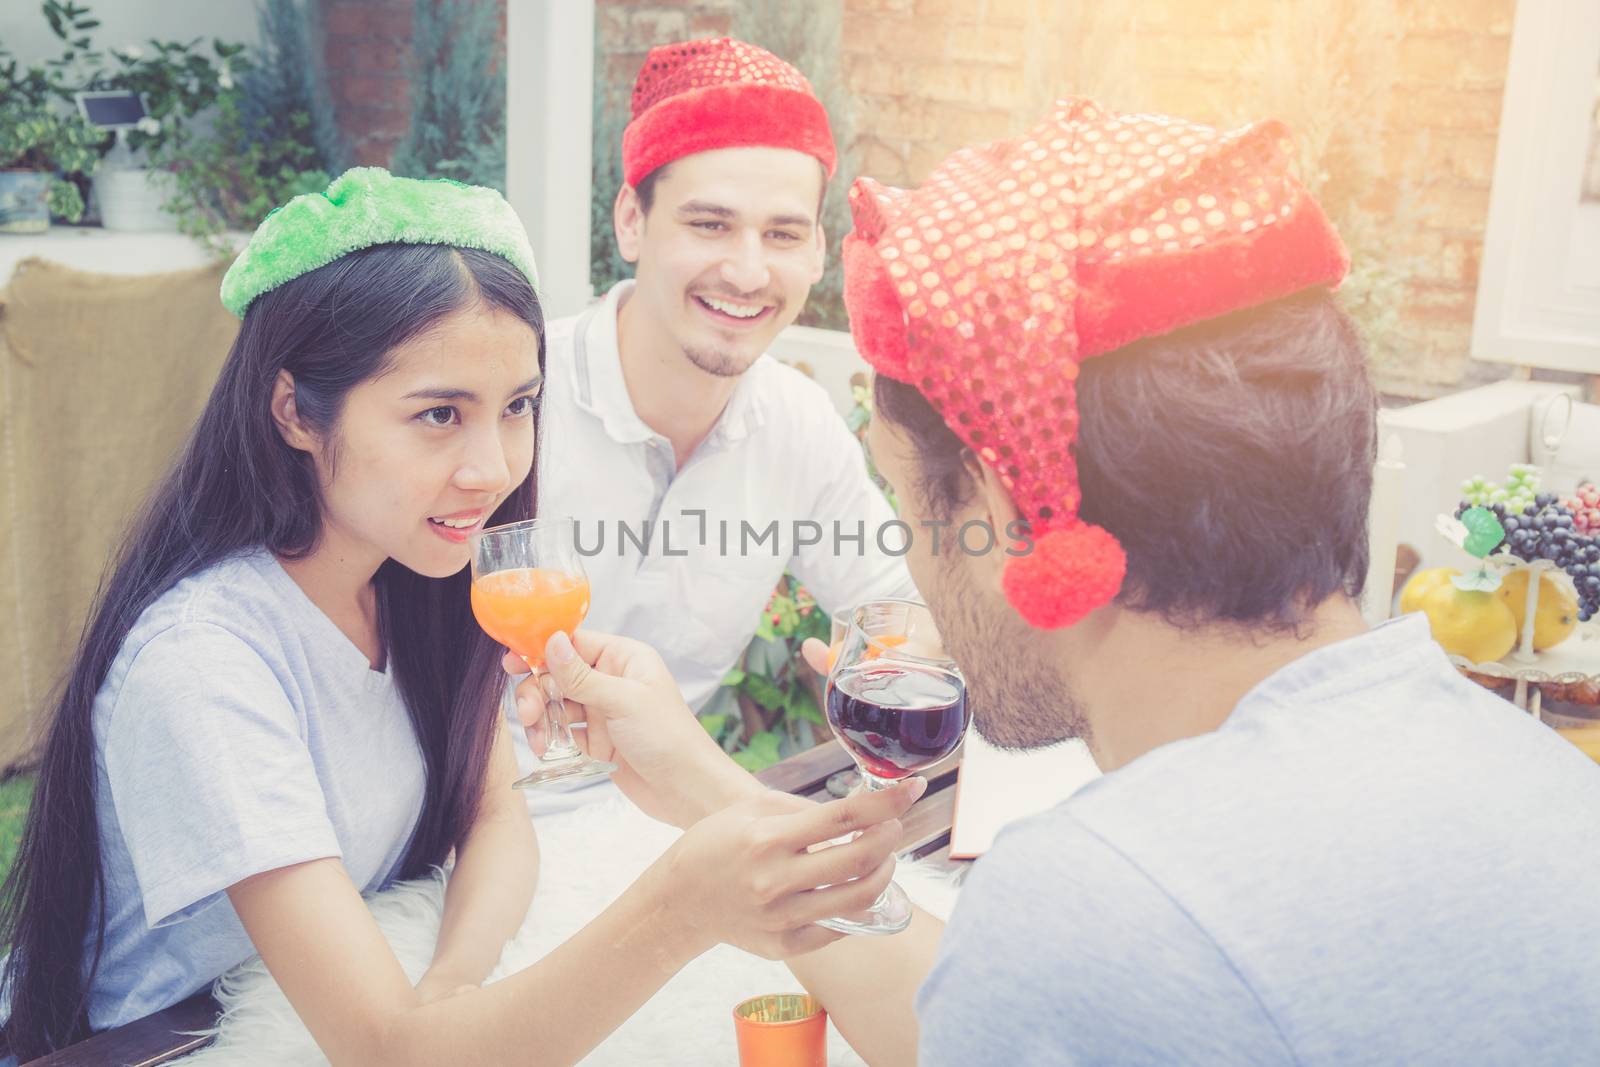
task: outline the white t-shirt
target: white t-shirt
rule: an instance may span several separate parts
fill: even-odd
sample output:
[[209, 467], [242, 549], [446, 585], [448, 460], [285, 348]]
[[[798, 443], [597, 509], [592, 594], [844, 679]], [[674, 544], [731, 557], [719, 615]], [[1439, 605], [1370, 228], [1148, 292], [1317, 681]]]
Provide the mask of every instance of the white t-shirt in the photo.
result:
[[419, 817], [424, 793], [424, 764], [406, 707], [391, 674], [372, 670], [366, 656], [312, 603], [269, 553], [261, 549], [225, 560], [177, 584], [147, 609], [122, 644], [93, 706], [100, 847], [106, 882], [105, 950], [91, 990], [90, 1022], [97, 1029], [125, 1024], [186, 998], [255, 952], [224, 890], [251, 875], [318, 858], [339, 857], [359, 890], [376, 890], [396, 875]]
[[880, 549], [878, 533], [895, 519], [883, 495], [868, 476], [861, 449], [820, 385], [764, 354], [745, 372], [714, 429], [679, 470], [671, 443], [640, 420], [624, 383], [617, 343], [616, 314], [633, 283], [622, 282], [588, 312], [548, 324], [539, 472], [539, 514], [574, 516], [593, 595], [586, 627], [643, 640], [659, 650], [692, 707], [704, 705], [752, 639], [762, 611], [783, 572], [791, 571], [828, 611], [876, 597], [917, 595], [902, 560], [904, 535], [890, 529]]

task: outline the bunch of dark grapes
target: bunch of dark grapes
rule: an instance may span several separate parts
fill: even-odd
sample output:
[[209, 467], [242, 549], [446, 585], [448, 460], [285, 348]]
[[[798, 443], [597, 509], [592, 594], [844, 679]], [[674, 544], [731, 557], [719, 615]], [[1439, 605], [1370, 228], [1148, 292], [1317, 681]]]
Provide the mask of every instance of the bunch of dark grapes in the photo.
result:
[[[1580, 621], [1586, 622], [1600, 613], [1600, 538], [1577, 524], [1573, 510], [1563, 505], [1554, 494], [1538, 494], [1533, 503], [1518, 513], [1508, 515], [1503, 505], [1497, 504], [1490, 507], [1505, 530], [1504, 550], [1527, 562], [1542, 559], [1552, 561], [1572, 578], [1577, 594]], [[1457, 512], [1457, 518], [1470, 506], [1464, 504]]]

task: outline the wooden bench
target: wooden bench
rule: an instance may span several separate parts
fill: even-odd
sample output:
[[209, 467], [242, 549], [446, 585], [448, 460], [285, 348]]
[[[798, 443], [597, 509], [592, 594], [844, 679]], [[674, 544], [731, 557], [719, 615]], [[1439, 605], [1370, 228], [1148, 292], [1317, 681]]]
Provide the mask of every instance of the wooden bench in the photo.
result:
[[[30, 1062], [38, 1067], [150, 1067], [177, 1059], [210, 1043], [208, 1038], [191, 1036], [193, 1032], [213, 1026], [219, 1009], [209, 992], [203, 992], [167, 1009], [121, 1027], [105, 1031], [68, 1048]], [[947, 857], [959, 756], [934, 767], [929, 773], [929, 789], [905, 819], [900, 855], [937, 860]], [[758, 777], [770, 787], [821, 800], [830, 799], [824, 785], [831, 775], [853, 764], [838, 742], [832, 740], [761, 771]]]

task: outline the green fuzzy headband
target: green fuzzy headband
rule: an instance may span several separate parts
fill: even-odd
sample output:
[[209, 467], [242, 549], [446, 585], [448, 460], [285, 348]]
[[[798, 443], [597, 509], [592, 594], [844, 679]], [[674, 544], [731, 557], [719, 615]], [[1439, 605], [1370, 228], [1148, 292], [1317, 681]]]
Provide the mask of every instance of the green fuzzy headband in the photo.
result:
[[430, 244], [472, 248], [500, 255], [520, 269], [537, 291], [538, 279], [531, 247], [521, 222], [506, 200], [494, 190], [443, 179], [421, 180], [396, 177], [379, 167], [356, 167], [335, 179], [324, 193], [298, 195], [266, 217], [223, 279], [220, 299], [228, 310], [241, 318], [254, 299], [292, 279], [326, 265], [351, 252], [380, 244]]

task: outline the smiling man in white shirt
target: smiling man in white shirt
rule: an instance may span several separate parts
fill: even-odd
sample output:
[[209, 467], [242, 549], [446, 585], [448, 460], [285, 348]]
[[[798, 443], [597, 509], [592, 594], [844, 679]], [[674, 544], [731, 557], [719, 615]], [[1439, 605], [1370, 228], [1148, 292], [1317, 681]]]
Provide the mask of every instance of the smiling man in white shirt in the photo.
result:
[[748, 644], [777, 581], [789, 570], [831, 611], [871, 597], [916, 594], [902, 561], [907, 531], [891, 529], [892, 511], [869, 477], [859, 446], [819, 384], [764, 354], [779, 332], [794, 322], [825, 265], [819, 207], [836, 159], [826, 113], [799, 71], [762, 49], [726, 38], [671, 44], [652, 50], [639, 74], [623, 146], [625, 182], [613, 210], [619, 249], [637, 273], [579, 316], [549, 324], [538, 512], [575, 515], [593, 595], [587, 626], [644, 640], [659, 649], [692, 707], [703, 707]]

